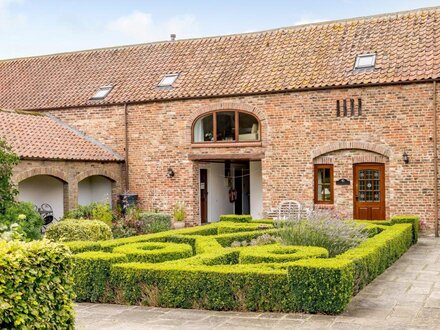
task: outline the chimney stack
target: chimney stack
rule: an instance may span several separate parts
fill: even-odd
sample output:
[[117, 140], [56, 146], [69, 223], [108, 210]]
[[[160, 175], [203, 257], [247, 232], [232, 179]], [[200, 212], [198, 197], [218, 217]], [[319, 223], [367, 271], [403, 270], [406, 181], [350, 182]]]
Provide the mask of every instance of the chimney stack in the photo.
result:
[[171, 41], [175, 41], [176, 39], [176, 34], [172, 34], [170, 35]]

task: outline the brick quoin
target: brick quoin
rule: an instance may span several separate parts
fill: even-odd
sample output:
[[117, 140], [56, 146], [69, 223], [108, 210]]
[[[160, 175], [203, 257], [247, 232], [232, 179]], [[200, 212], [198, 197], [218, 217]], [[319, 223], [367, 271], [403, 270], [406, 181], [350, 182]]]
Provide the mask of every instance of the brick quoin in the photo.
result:
[[[191, 160], [191, 155], [230, 155], [246, 157], [246, 154], [262, 154], [263, 207], [265, 211], [277, 206], [281, 201], [291, 199], [300, 201], [309, 207], [313, 207], [313, 164], [334, 163], [334, 179], [346, 178], [353, 181], [353, 164], [367, 162], [385, 164], [386, 204], [386, 217], [398, 214], [417, 214], [432, 227], [434, 223], [433, 114], [433, 83], [413, 83], [408, 84], [340, 88], [243, 96], [161, 101], [135, 104], [128, 104], [128, 133], [130, 190], [138, 194], [142, 208], [170, 212], [177, 201], [186, 202], [188, 225], [197, 225], [199, 221], [199, 201], [198, 180], [199, 162]], [[195, 119], [202, 114], [221, 109], [249, 111], [256, 115], [262, 122], [262, 144], [255, 146], [203, 148], [191, 146], [191, 128]], [[52, 114], [111, 147], [120, 154], [124, 154], [125, 142], [124, 109], [123, 105], [112, 105], [50, 110]], [[346, 186], [335, 186], [335, 204], [329, 207], [353, 214], [353, 185]], [[336, 117], [336, 100], [362, 98], [362, 115]], [[166, 178], [167, 168], [172, 168], [175, 172], [174, 178]], [[405, 151], [411, 160], [406, 164], [401, 160]]]

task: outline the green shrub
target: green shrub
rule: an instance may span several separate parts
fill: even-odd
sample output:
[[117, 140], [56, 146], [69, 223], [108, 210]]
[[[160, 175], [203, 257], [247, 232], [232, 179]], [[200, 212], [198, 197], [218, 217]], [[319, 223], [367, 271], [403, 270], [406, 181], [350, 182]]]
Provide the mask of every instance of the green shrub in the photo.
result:
[[[84, 264], [84, 268], [77, 274], [76, 286], [79, 297], [86, 301], [99, 301], [169, 307], [213, 309], [218, 310], [281, 311], [286, 312], [303, 311], [317, 313], [340, 313], [348, 303], [353, 293], [371, 281], [407, 250], [412, 243], [412, 224], [399, 224], [383, 226], [370, 225], [363, 228], [370, 238], [359, 245], [334, 258], [325, 258], [328, 252], [322, 247], [297, 247], [281, 246], [276, 244], [230, 248], [232, 241], [248, 242], [262, 235], [276, 235], [277, 229], [255, 230], [255, 223], [234, 223], [222, 222], [199, 227], [99, 242], [102, 251], [81, 253], [75, 256], [77, 265]], [[233, 232], [221, 233], [221, 228], [233, 228]]]
[[111, 208], [109, 204], [100, 203], [96, 202], [93, 202], [87, 205], [81, 205], [76, 208], [68, 211], [64, 218], [71, 219], [81, 219], [98, 220], [102, 221], [111, 227], [112, 225], [113, 216]]
[[268, 263], [279, 263], [298, 260], [300, 259], [317, 258], [328, 258], [328, 251], [325, 249], [320, 247], [306, 246], [282, 246], [278, 244], [269, 244], [271, 245], [253, 246], [241, 251], [239, 259], [240, 263], [245, 264]]
[[10, 242], [0, 241], [0, 329], [57, 329], [61, 326], [65, 329], [74, 329], [74, 323], [73, 300], [74, 296], [73, 287], [72, 265], [70, 251], [62, 245], [44, 240], [27, 243], [16, 241]]
[[245, 226], [241, 225], [244, 223], [224, 222], [220, 222], [218, 228], [218, 234], [222, 234], [239, 232], [243, 232], [255, 230], [265, 230], [261, 228], [269, 229], [274, 227], [273, 226], [273, 225], [268, 224], [256, 223], [250, 223]]
[[125, 254], [130, 262], [131, 261], [148, 262], [155, 263], [189, 257], [193, 255], [192, 247], [187, 244], [168, 243], [158, 242], [142, 242], [140, 243], [136, 243], [124, 245], [116, 248], [112, 251], [115, 253]]
[[142, 233], [155, 233], [170, 230], [172, 221], [171, 220], [171, 216], [167, 214], [160, 213], [144, 212], [146, 213], [141, 213], [139, 219], [142, 223]]
[[228, 215], [221, 215], [220, 217], [220, 221], [235, 222], [251, 222], [252, 220], [252, 216], [250, 215], [239, 215], [232, 214]]
[[71, 241], [67, 242], [64, 242], [64, 245], [68, 247], [72, 253], [79, 253], [89, 251], [96, 251], [101, 249], [101, 245], [97, 242], [91, 241]]
[[81, 220], [67, 219], [49, 226], [46, 232], [46, 238], [51, 239], [57, 241], [92, 241], [107, 240], [112, 238], [112, 234], [109, 226], [101, 221], [97, 220]]
[[15, 203], [15, 198], [18, 193], [18, 191], [11, 179], [13, 174], [13, 169], [19, 162], [19, 156], [13, 152], [12, 148], [8, 145], [4, 139], [0, 137], [0, 215], [3, 214], [8, 206]]
[[108, 281], [111, 265], [114, 263], [123, 262], [127, 261], [126, 255], [122, 254], [102, 252], [103, 251], [89, 251], [74, 255], [75, 269], [74, 275], [75, 277], [75, 291], [77, 296], [76, 300], [79, 301], [102, 302], [110, 301], [114, 298], [111, 291], [108, 286]]
[[17, 203], [13, 203], [7, 204], [4, 214], [0, 214], [0, 224], [3, 225], [9, 226], [14, 223], [17, 223], [20, 227], [20, 232], [22, 232], [27, 239], [32, 240], [41, 239], [41, 229], [43, 225], [43, 220], [39, 213], [35, 210], [32, 203], [24, 202], [19, 202]]
[[357, 247], [349, 250], [335, 258], [340, 259], [344, 259], [352, 261], [355, 267], [354, 282], [354, 293], [358, 292], [367, 284], [383, 272], [409, 248], [413, 242], [413, 232], [411, 224], [400, 224], [387, 227], [380, 233], [364, 242]]
[[0, 240], [9, 241], [20, 240], [24, 240], [24, 236], [20, 227], [17, 223], [14, 223], [8, 226], [6, 225], [1, 225], [0, 228]]
[[114, 265], [111, 270], [111, 280], [121, 293], [121, 303], [140, 304], [154, 306], [181, 308], [193, 308], [223, 310], [246, 310], [250, 311], [265, 310], [277, 311], [288, 310], [294, 310], [296, 296], [289, 295], [290, 289], [284, 272], [275, 270], [245, 268], [241, 269], [237, 268], [232, 269], [228, 266], [199, 266], [135, 263]]
[[392, 225], [400, 223], [411, 223], [413, 227], [413, 243], [417, 243], [419, 234], [420, 226], [420, 219], [418, 216], [408, 215], [402, 215], [400, 216], [395, 216], [390, 219], [390, 221]]
[[351, 262], [347, 260], [340, 260], [330, 259], [326, 260], [320, 259], [308, 259], [296, 261], [294, 266], [289, 267], [288, 272], [288, 277], [291, 284], [292, 293], [297, 297], [299, 306], [302, 311], [314, 313], [319, 312], [333, 314], [342, 312], [350, 301], [353, 291], [353, 266]]

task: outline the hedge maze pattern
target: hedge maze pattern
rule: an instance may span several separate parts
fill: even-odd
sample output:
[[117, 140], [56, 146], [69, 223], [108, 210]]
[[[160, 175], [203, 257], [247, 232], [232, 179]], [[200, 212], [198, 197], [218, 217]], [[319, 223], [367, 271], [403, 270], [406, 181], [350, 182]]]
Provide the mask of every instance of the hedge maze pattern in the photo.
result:
[[328, 251], [322, 247], [284, 246], [277, 243], [259, 246], [231, 247], [233, 241], [250, 241], [264, 234], [273, 235], [276, 231], [271, 220], [231, 219], [238, 222], [224, 221], [204, 226], [99, 242], [71, 242], [67, 244], [74, 254], [75, 268], [75, 288], [78, 301], [105, 302], [183, 308], [196, 308], [221, 310], [264, 311], [293, 311], [316, 312], [333, 314], [342, 312], [352, 297], [402, 255], [417, 239], [418, 219], [414, 217], [395, 217], [389, 221], [370, 222], [368, 227], [372, 234], [370, 238], [357, 247], [333, 258], [328, 258]]

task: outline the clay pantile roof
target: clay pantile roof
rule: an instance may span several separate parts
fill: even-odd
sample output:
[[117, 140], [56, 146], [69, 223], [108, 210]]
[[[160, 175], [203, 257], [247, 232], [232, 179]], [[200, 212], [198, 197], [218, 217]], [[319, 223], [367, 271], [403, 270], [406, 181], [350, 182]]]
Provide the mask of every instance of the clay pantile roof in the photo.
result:
[[0, 110], [0, 138], [4, 139], [21, 158], [28, 159], [69, 160], [98, 161], [121, 161], [124, 159], [115, 153], [107, 147], [53, 117], [40, 114], [32, 113], [5, 111]]
[[[440, 78], [440, 7], [419, 10], [285, 28], [262, 32], [216, 37], [161, 42], [27, 58], [0, 61], [0, 107], [14, 109], [40, 109], [101, 104], [139, 102], [170, 99], [193, 98], [273, 92], [300, 89], [367, 84], [403, 82]], [[353, 70], [356, 54], [377, 53], [375, 70]], [[103, 85], [114, 85], [113, 91], [102, 101], [90, 101], [91, 96]], [[181, 73], [172, 88], [157, 88], [158, 84], [165, 74]]]

